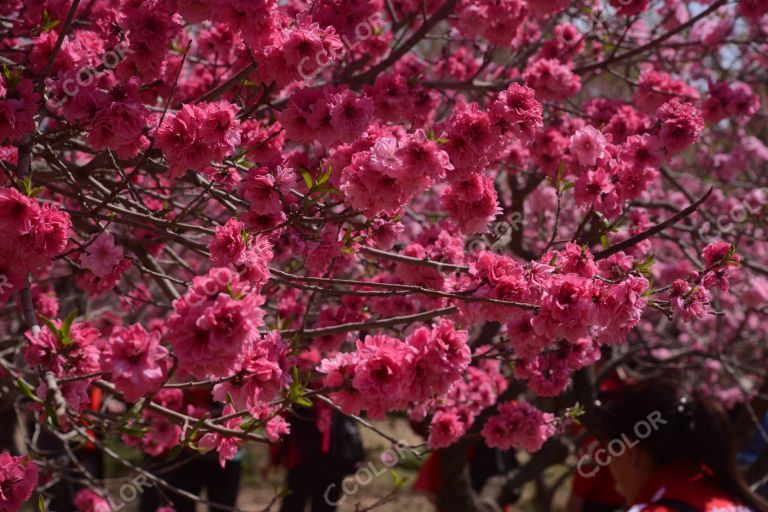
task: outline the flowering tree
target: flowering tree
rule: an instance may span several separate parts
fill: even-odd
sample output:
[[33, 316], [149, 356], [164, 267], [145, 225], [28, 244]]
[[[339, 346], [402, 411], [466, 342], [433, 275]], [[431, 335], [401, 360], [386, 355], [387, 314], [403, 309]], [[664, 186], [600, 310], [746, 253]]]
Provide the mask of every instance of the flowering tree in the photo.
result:
[[[768, 3], [761, 0], [287, 0], [8, 0], [0, 5], [0, 302], [0, 387], [4, 401], [34, 417], [36, 428], [60, 439], [86, 441], [163, 489], [170, 483], [119, 456], [106, 441], [117, 437], [155, 457], [182, 447], [217, 451], [224, 463], [246, 442], [275, 442], [287, 433], [290, 405], [310, 400], [326, 403], [365, 424], [399, 410], [428, 425], [428, 449], [444, 449], [445, 474], [456, 481], [438, 499], [457, 510], [478, 510], [564, 456], [563, 427], [611, 370], [632, 359], [636, 373], [670, 365], [689, 369], [692, 384], [746, 408], [755, 419], [768, 407], [761, 399], [768, 305], [768, 247], [765, 230], [768, 122], [760, 100], [768, 80]], [[76, 466], [55, 463], [28, 437], [28, 457], [0, 456], [0, 510], [16, 510], [38, 485], [69, 478], [89, 489], [76, 504], [82, 510], [103, 510], [104, 484]], [[465, 447], [481, 438], [490, 446], [536, 451], [527, 466], [478, 495], [467, 484]], [[225, 410], [215, 418], [186, 399], [188, 389], [202, 389]], [[107, 394], [111, 407], [94, 410], [88, 403], [92, 388]]]

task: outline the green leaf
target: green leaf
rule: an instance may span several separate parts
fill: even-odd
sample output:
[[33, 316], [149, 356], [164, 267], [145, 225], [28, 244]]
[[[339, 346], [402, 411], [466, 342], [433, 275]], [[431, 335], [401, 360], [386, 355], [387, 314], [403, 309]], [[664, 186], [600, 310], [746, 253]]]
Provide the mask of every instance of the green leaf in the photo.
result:
[[57, 26], [60, 22], [59, 20], [51, 19], [50, 14], [47, 9], [44, 9], [41, 18], [41, 24], [39, 28], [39, 32], [44, 32], [48, 31]]
[[328, 181], [331, 175], [332, 167], [330, 163], [329, 163], [325, 171], [316, 182], [317, 185], [321, 185]]
[[180, 444], [173, 447], [166, 457], [165, 460], [167, 462], [173, 461], [175, 459], [180, 455], [184, 447]]
[[393, 469], [390, 469], [389, 471], [394, 483], [395, 489], [401, 489], [409, 482], [409, 477], [401, 475]]
[[45, 502], [43, 497], [41, 493], [39, 496], [38, 494], [38, 512], [45, 512]]
[[61, 341], [61, 333], [55, 325], [52, 320], [42, 315], [39, 315], [40, 321]]
[[121, 433], [137, 439], [141, 439], [145, 437], [149, 429], [146, 427], [126, 426], [122, 426], [117, 430]]
[[21, 189], [21, 190], [26, 196], [31, 197], [33, 190], [32, 181], [30, 176], [26, 176], [18, 181], [18, 185]]
[[556, 254], [558, 253], [554, 253], [552, 257], [549, 262], [549, 266], [553, 266], [556, 264], [558, 255]]
[[241, 423], [239, 426], [240, 429], [246, 432], [248, 432], [255, 428], [258, 422], [254, 419], [256, 418], [251, 417]]
[[313, 183], [313, 179], [311, 175], [307, 170], [303, 168], [299, 168], [299, 171], [301, 175], [308, 190], [312, 189]]
[[574, 187], [574, 182], [570, 181], [566, 183], [565, 184], [562, 188], [561, 191], [564, 191], [569, 190], [569, 189]]
[[207, 412], [206, 414], [197, 421], [190, 431], [186, 437], [184, 441], [185, 444], [193, 440], [206, 420], [208, 416]]
[[26, 396], [30, 399], [38, 403], [42, 403], [42, 401], [34, 392], [31, 386], [22, 378], [17, 378], [17, 385]]
[[74, 342], [70, 335], [71, 326], [74, 320], [77, 315], [77, 310], [75, 309], [68, 315], [64, 321], [60, 330], [60, 338], [63, 345], [66, 346]]
[[130, 408], [125, 417], [126, 421], [137, 418], [139, 415], [143, 407], [144, 400], [143, 398], [138, 401]]
[[58, 25], [59, 25], [60, 21], [61, 20], [52, 20], [40, 26], [40, 32], [45, 32], [49, 31]]
[[298, 368], [294, 367], [292, 384], [289, 389], [287, 398], [288, 402], [300, 405], [306, 407], [312, 407], [312, 402], [305, 395], [306, 391], [305, 387], [301, 381]]
[[61, 427], [57, 413], [49, 402], [44, 403], [44, 410], [46, 418], [53, 426], [60, 430]]

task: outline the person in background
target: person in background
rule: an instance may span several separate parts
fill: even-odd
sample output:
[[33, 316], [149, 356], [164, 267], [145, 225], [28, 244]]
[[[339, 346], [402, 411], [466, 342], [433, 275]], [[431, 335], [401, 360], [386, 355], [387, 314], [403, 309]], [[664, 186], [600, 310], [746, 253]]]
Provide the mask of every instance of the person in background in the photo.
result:
[[749, 489], [738, 469], [735, 446], [730, 424], [724, 410], [709, 398], [700, 394], [686, 396], [672, 381], [656, 379], [629, 385], [603, 395], [596, 405], [598, 438], [604, 443], [622, 443], [623, 449], [615, 448], [607, 464], [621, 492], [633, 512], [768, 512], [768, 503]]
[[[759, 426], [755, 425], [754, 431], [747, 445], [739, 453], [737, 457], [737, 461], [742, 468], [748, 468], [759, 461], [761, 455], [768, 447], [766, 440], [766, 436], [768, 432], [768, 414], [763, 415]], [[759, 482], [759, 486], [756, 490], [757, 493], [764, 497], [768, 496], [768, 482], [764, 481]]]
[[[507, 474], [520, 466], [514, 451], [488, 447], [483, 441], [467, 449], [467, 458], [469, 475], [472, 488], [475, 493], [481, 493], [489, 479], [495, 476]], [[433, 451], [422, 465], [413, 486], [414, 490], [425, 494], [433, 501], [439, 491], [445, 484], [441, 464], [440, 451]], [[506, 510], [520, 498], [520, 489], [515, 489], [510, 494], [503, 497], [500, 506]], [[426, 434], [423, 430], [423, 424], [411, 423], [416, 432]]]
[[[578, 459], [572, 482], [571, 491], [567, 507], [567, 512], [614, 512], [624, 509], [625, 499], [616, 489], [616, 483], [609, 469], [596, 463], [592, 459], [597, 451], [606, 447], [592, 436], [587, 436], [577, 453]], [[620, 389], [623, 385], [625, 376], [619, 367], [609, 372], [599, 385], [600, 392], [604, 393]], [[595, 374], [599, 376], [605, 365], [612, 357], [612, 347], [601, 347], [601, 359], [594, 364]], [[574, 428], [574, 435], [583, 432], [583, 426], [576, 424]]]
[[280, 512], [304, 512], [307, 503], [311, 503], [311, 512], [333, 512], [342, 501], [342, 482], [345, 476], [355, 472], [365, 455], [358, 427], [355, 421], [325, 403], [320, 402], [310, 407], [294, 406], [288, 417], [290, 425], [290, 434], [278, 444], [273, 445], [270, 455], [270, 465], [283, 465], [287, 471], [286, 480], [287, 494], [283, 497]]
[[[79, 470], [79, 466], [86, 470], [89, 475], [97, 479], [103, 479], [105, 474], [105, 467], [102, 451], [89, 440], [75, 446], [70, 443], [69, 450], [63, 445], [62, 441], [45, 430], [41, 430], [38, 441], [38, 447], [41, 452], [56, 456], [60, 464], [68, 466], [71, 476], [86, 477]], [[45, 490], [44, 494], [51, 499], [47, 505], [49, 511], [70, 511], [75, 510], [75, 500], [78, 493], [84, 486], [72, 479], [62, 479]], [[102, 391], [93, 385], [88, 391], [90, 400], [88, 408], [92, 411], [100, 411], [102, 406]], [[98, 439], [99, 435], [87, 428], [87, 422], [83, 421], [83, 425], [91, 436]], [[77, 459], [76, 463], [70, 458], [73, 454]], [[32, 425], [28, 425], [30, 432]]]
[[[235, 506], [238, 498], [244, 452], [242, 447], [232, 460], [227, 461], [224, 467], [220, 465], [218, 455], [215, 450], [203, 454], [189, 449], [184, 449], [178, 457], [168, 460], [169, 452], [156, 457], [148, 458], [147, 464], [149, 470], [176, 488], [198, 496], [205, 490], [205, 498], [209, 503], [206, 510], [213, 511], [227, 510]], [[152, 486], [146, 488], [141, 497], [140, 512], [154, 512], [164, 506], [171, 506], [175, 512], [196, 512], [196, 502], [172, 491]], [[222, 405], [212, 402], [209, 389], [201, 388], [184, 389], [184, 403], [193, 405], [201, 411], [209, 410], [213, 416], [222, 414]]]
[[567, 512], [618, 512], [624, 508], [625, 499], [615, 488], [616, 483], [609, 469], [598, 465], [584, 459], [595, 453], [597, 449], [604, 448], [596, 439], [589, 437], [577, 454], [579, 461], [573, 478], [570, 497], [567, 508]]

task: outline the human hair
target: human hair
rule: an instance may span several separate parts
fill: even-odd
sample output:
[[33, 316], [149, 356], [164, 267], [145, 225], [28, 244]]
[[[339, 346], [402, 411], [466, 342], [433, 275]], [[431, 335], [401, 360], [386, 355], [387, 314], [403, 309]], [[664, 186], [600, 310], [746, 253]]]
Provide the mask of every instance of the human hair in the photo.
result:
[[[738, 467], [736, 460], [736, 445], [731, 425], [723, 407], [702, 393], [684, 394], [672, 380], [654, 379], [633, 384], [601, 395], [597, 409], [597, 419], [598, 437], [605, 441], [620, 438], [627, 438], [636, 442], [638, 447], [646, 451], [657, 468], [675, 460], [691, 459], [704, 466], [721, 490], [734, 499], [758, 512], [768, 512], [768, 503], [750, 489]], [[649, 418], [658, 418], [658, 428], [642, 430], [643, 435], [637, 434], [637, 425]]]

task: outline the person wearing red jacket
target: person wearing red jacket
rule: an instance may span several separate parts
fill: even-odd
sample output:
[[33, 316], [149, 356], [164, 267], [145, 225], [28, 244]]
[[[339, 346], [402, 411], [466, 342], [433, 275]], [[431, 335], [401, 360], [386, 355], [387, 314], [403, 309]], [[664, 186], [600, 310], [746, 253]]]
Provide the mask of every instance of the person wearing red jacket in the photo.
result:
[[619, 491], [631, 506], [629, 512], [768, 512], [768, 503], [749, 489], [738, 469], [734, 439], [727, 416], [721, 406], [702, 394], [686, 397], [671, 380], [651, 380], [626, 386], [602, 396], [596, 405], [598, 425], [598, 437], [607, 449], [594, 459], [609, 467]]

